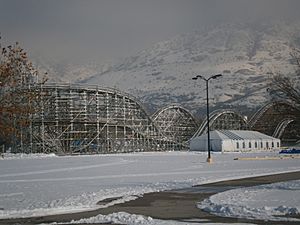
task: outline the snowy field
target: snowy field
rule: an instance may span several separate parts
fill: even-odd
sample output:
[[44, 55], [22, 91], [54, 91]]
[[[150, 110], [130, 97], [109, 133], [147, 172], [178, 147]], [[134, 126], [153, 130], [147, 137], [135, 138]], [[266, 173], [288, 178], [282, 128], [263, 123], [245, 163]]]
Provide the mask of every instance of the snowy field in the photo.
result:
[[[293, 215], [300, 215], [300, 179], [295, 181], [281, 182], [272, 184], [255, 186], [246, 188], [240, 188], [222, 192], [212, 196], [208, 199], [198, 204], [199, 208], [211, 213], [221, 216], [239, 218], [258, 219], [262, 220], [283, 221], [300, 221], [299, 219], [292, 218]], [[286, 217], [287, 214], [291, 217]]]
[[[120, 199], [108, 204], [112, 204], [132, 200], [145, 193], [185, 187], [217, 181], [295, 171], [300, 171], [299, 159], [269, 160], [232, 160], [237, 157], [250, 157], [279, 156], [278, 152], [256, 153], [239, 153], [213, 154], [213, 164], [206, 163], [207, 154], [188, 152], [159, 152], [157, 153], [141, 153], [85, 156], [63, 156], [59, 157], [52, 155], [47, 156], [43, 155], [38, 156], [34, 155], [25, 157], [21, 155], [16, 156], [6, 155], [4, 159], [0, 159], [0, 218], [26, 217], [88, 210], [107, 206], [100, 206], [95, 203], [101, 200], [113, 197], [121, 197]], [[238, 196], [244, 200], [239, 206], [248, 205], [247, 199], [253, 200], [254, 193], [271, 189], [268, 187], [254, 189], [238, 190], [234, 193], [221, 194], [208, 200], [203, 207], [209, 207], [212, 212], [228, 197], [233, 201], [232, 196]], [[299, 197], [299, 181], [277, 185], [280, 191], [297, 191]], [[290, 206], [286, 203], [286, 209], [299, 210], [299, 204]], [[127, 218], [128, 214], [115, 214], [110, 217], [122, 217]], [[272, 205], [273, 209], [280, 206], [285, 207], [280, 203]], [[280, 202], [286, 196], [280, 192]], [[248, 218], [254, 218], [260, 214], [256, 212], [255, 216], [251, 214]], [[242, 193], [250, 193], [252, 198]], [[272, 214], [272, 210], [264, 209]], [[262, 216], [266, 212], [261, 210]]]

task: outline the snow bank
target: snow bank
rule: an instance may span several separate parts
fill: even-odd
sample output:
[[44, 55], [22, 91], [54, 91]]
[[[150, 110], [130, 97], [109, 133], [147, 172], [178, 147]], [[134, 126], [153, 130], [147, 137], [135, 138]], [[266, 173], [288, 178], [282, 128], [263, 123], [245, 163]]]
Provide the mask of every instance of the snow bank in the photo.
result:
[[53, 153], [46, 154], [42, 153], [29, 154], [19, 153], [4, 153], [2, 154], [2, 158], [3, 160], [14, 159], [34, 159], [41, 158], [54, 157], [58, 157]]
[[287, 221], [291, 220], [296, 221], [300, 221], [299, 219], [291, 218], [295, 215], [300, 214], [300, 180], [295, 180], [297, 181], [282, 182], [271, 184], [252, 187], [235, 189], [216, 194], [198, 204], [198, 207], [203, 210], [220, 216], [231, 217], [279, 221]]
[[[179, 188], [185, 188], [190, 187], [199, 182], [189, 179], [184, 181], [162, 182], [157, 183], [133, 186], [129, 186], [117, 188], [113, 188], [103, 189], [97, 192], [84, 192], [81, 194], [63, 198], [52, 201], [43, 202], [38, 199], [34, 200], [33, 205], [28, 205], [22, 209], [16, 210], [0, 210], [0, 218], [11, 218], [20, 217], [24, 218], [27, 217], [49, 215], [65, 213], [71, 213], [83, 211], [93, 210], [101, 208], [105, 208], [113, 205], [118, 204], [124, 203], [135, 199], [141, 196], [146, 193], [157, 192]], [[0, 195], [0, 200], [2, 196], [2, 198], [17, 197], [17, 195], [22, 195], [22, 193], [13, 193], [6, 195]], [[101, 200], [110, 199], [111, 198], [116, 199], [104, 204], [101, 204]], [[100, 201], [100, 204], [95, 204]]]
[[[187, 222], [183, 222], [171, 220], [163, 220], [153, 219], [152, 217], [140, 215], [125, 213], [127, 212], [117, 212], [119, 213], [114, 213], [107, 215], [97, 215], [97, 216], [85, 219], [82, 219], [74, 221], [74, 220], [67, 224], [95, 224], [103, 223], [116, 224], [137, 225], [189, 225], [193, 225], [197, 223], [195, 221]], [[197, 218], [197, 222], [201, 222], [202, 225], [224, 225], [224, 223], [204, 223], [208, 220], [198, 220]], [[50, 223], [53, 225], [61, 224], [65, 224], [67, 223]], [[247, 225], [242, 223], [238, 223], [234, 225]], [[248, 225], [252, 225], [248, 223], [247, 224]]]
[[151, 217], [147, 217], [140, 215], [130, 214], [123, 212], [118, 212], [120, 213], [115, 213], [107, 215], [100, 215], [86, 219], [82, 219], [77, 221], [71, 221], [71, 224], [93, 223], [104, 223], [123, 224], [146, 224], [144, 225], [156, 224], [153, 222], [155, 222]]

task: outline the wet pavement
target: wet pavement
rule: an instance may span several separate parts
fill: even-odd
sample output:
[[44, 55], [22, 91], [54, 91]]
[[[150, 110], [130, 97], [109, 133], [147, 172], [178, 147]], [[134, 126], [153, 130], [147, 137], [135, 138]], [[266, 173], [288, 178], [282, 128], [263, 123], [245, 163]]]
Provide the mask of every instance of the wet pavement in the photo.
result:
[[289, 173], [266, 176], [257, 177], [226, 181], [207, 184], [196, 186], [189, 188], [175, 190], [163, 192], [151, 193], [146, 194], [141, 198], [132, 201], [106, 208], [101, 210], [101, 214], [109, 214], [113, 212], [125, 212], [133, 214], [139, 214], [152, 217], [153, 218], [167, 220], [176, 220], [185, 222], [206, 223], [218, 223], [229, 224], [240, 223], [263, 224], [282, 224], [299, 225], [299, 222], [268, 221], [253, 220], [234, 218], [221, 217], [210, 214], [197, 208], [197, 203], [209, 197], [214, 194], [235, 188], [246, 187], [285, 181], [300, 179], [300, 172], [295, 172], [293, 173]]

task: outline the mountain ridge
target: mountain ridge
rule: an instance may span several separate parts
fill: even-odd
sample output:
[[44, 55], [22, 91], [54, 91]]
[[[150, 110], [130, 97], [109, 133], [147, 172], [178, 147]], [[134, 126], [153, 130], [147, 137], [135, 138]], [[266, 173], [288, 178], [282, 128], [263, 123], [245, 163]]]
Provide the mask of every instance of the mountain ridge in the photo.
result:
[[297, 24], [277, 23], [271, 26], [267, 24], [260, 24], [259, 26], [243, 24], [232, 24], [220, 26], [206, 31], [197, 31], [177, 36], [172, 39], [155, 44], [152, 48], [141, 51], [135, 55], [128, 57], [121, 62], [114, 65], [107, 70], [83, 80], [82, 83], [102, 84], [120, 89], [138, 97], [153, 110], [177, 102], [195, 113], [205, 109], [205, 82], [192, 82], [191, 78], [198, 74], [204, 75], [223, 74], [223, 78], [210, 82], [210, 103], [213, 109], [218, 107], [225, 108], [231, 108], [253, 110], [268, 101], [266, 90], [271, 74], [282, 73], [293, 77], [294, 66], [291, 62], [290, 54], [294, 45], [298, 44], [300, 31]]
[[[204, 113], [206, 105], [206, 95], [205, 84], [202, 80], [193, 81], [191, 78], [199, 74], [205, 76], [222, 73], [222, 78], [209, 82], [209, 91], [211, 111], [218, 108], [228, 108], [245, 113], [250, 113], [270, 100], [266, 90], [272, 74], [282, 74], [294, 76], [295, 66], [290, 55], [294, 47], [300, 46], [300, 22], [289, 23], [281, 21], [271, 23], [246, 23], [224, 24], [205, 28], [176, 36], [168, 40], [154, 44], [151, 48], [145, 49], [116, 63], [83, 65], [77, 64], [69, 64], [57, 66], [57, 77], [51, 80], [84, 84], [90, 84], [116, 88], [135, 96], [152, 112], [162, 107], [173, 104], [180, 104], [195, 114]], [[64, 72], [64, 76], [59, 75]]]

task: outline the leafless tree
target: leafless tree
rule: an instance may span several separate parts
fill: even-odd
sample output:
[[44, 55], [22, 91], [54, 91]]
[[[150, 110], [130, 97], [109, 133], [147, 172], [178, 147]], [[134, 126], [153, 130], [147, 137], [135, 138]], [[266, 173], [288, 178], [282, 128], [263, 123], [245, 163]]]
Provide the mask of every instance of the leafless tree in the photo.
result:
[[274, 75], [271, 80], [270, 86], [269, 86], [268, 90], [273, 100], [283, 100], [288, 102], [300, 109], [300, 77], [300, 50], [298, 49], [293, 49], [295, 50], [291, 53], [292, 59], [292, 60], [296, 66], [295, 72], [296, 76], [293, 78], [290, 77], [285, 75], [279, 74]]
[[[32, 103], [38, 99], [37, 93], [29, 91], [28, 87], [35, 85], [39, 82], [37, 79], [38, 72], [34, 67], [32, 63], [28, 60], [27, 53], [20, 47], [19, 43], [3, 47], [0, 36], [0, 47], [1, 51], [0, 58], [0, 141], [8, 143], [11, 143], [13, 137], [15, 140], [20, 135], [20, 131], [29, 125], [29, 115], [35, 110]], [[44, 78], [41, 82], [45, 82]]]

